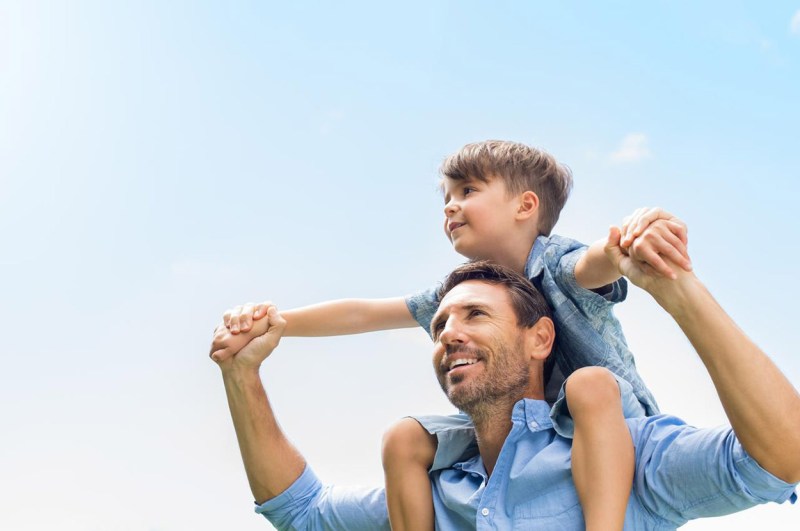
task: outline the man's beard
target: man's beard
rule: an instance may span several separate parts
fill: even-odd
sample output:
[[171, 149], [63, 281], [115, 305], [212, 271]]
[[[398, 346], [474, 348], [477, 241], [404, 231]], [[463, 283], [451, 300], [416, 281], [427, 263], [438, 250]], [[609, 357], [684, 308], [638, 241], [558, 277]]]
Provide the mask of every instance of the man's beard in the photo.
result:
[[[457, 346], [447, 349], [448, 355], [453, 351], [473, 354], [484, 363], [484, 372], [464, 385], [462, 376], [450, 377], [444, 373], [439, 379], [440, 385], [453, 405], [474, 418], [483, 409], [494, 405], [501, 401], [514, 403], [523, 397], [529, 383], [530, 366], [519, 354], [523, 347], [523, 339], [519, 338], [512, 350], [503, 345], [495, 349], [490, 363], [486, 350]], [[446, 382], [450, 378], [450, 389]]]

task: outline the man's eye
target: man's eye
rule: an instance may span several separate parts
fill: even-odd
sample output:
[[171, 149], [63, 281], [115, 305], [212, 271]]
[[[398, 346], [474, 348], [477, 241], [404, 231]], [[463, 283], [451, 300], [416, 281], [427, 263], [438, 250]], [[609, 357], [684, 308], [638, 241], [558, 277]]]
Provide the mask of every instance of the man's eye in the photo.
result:
[[444, 326], [445, 325], [441, 322], [434, 324], [433, 331], [433, 339], [437, 339], [441, 332]]
[[482, 316], [487, 314], [484, 311], [476, 309], [474, 309], [470, 311], [469, 316], [471, 317]]

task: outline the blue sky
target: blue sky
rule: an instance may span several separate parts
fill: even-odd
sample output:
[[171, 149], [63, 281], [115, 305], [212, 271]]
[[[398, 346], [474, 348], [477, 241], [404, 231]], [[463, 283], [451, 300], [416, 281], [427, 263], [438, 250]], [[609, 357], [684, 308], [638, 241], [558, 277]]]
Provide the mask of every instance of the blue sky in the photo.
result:
[[[638, 206], [661, 205], [687, 220], [695, 269], [741, 326], [800, 384], [800, 366], [789, 334], [798, 315], [796, 198], [800, 193], [800, 105], [800, 2], [657, 2], [638, 3], [408, 2], [390, 7], [368, 2], [311, 3], [239, 2], [28, 2], [0, 0], [0, 308], [4, 328], [0, 466], [0, 528], [20, 530], [51, 528], [83, 530], [266, 529], [252, 509], [217, 369], [206, 357], [211, 330], [227, 306], [267, 298], [286, 308], [333, 298], [401, 295], [426, 286], [460, 262], [442, 234], [436, 170], [443, 157], [467, 142], [491, 138], [518, 140], [546, 148], [575, 171], [575, 189], [555, 231], [590, 242]], [[449, 411], [429, 368], [429, 346], [422, 330], [343, 338], [286, 340], [262, 371], [285, 429], [324, 478], [338, 482], [380, 483], [379, 442], [383, 428], [404, 414]], [[644, 294], [634, 291], [618, 312], [642, 372], [663, 408], [702, 426], [726, 421], [701, 366], [676, 328]], [[797, 522], [796, 509], [771, 505], [721, 520], [691, 523], [686, 529], [788, 529]]]

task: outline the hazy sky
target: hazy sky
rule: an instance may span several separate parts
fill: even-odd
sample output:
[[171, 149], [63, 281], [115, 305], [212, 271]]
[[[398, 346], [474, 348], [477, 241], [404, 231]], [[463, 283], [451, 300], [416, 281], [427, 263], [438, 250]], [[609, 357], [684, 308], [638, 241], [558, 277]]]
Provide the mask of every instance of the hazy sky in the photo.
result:
[[[206, 358], [212, 329], [227, 306], [267, 298], [286, 308], [333, 298], [401, 295], [427, 286], [461, 261], [443, 236], [436, 170], [443, 157], [467, 142], [496, 137], [545, 147], [574, 170], [576, 187], [555, 231], [590, 243], [638, 206], [665, 206], [689, 223], [691, 253], [697, 272], [740, 325], [771, 355], [795, 384], [800, 384], [796, 326], [800, 176], [800, 2], [571, 2], [406, 2], [385, 6], [375, 2], [200, 2], [0, 1], [0, 316], [4, 326], [0, 393], [0, 528], [12, 530], [171, 530], [270, 529], [253, 511], [217, 367]], [[330, 339], [286, 339], [261, 371], [284, 429], [326, 482], [381, 484], [380, 438], [385, 427], [404, 414], [450, 412], [430, 370], [430, 343], [421, 329]], [[663, 408], [701, 426], [726, 422], [708, 377], [674, 324], [640, 290], [617, 309], [643, 375]], [[762, 507], [729, 518], [692, 522], [685, 529], [796, 530], [800, 509], [787, 505]]]

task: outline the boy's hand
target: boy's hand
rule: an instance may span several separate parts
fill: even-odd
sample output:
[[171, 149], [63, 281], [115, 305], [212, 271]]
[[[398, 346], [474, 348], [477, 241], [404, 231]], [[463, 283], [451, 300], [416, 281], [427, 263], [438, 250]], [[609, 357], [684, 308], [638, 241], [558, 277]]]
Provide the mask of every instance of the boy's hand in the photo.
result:
[[[235, 355], [241, 350], [253, 339], [266, 333], [269, 326], [268, 319], [261, 319], [268, 314], [270, 308], [274, 307], [269, 301], [255, 305], [250, 303], [243, 306], [239, 306], [225, 312], [223, 323], [218, 326], [215, 331], [210, 354], [214, 361], [221, 362]], [[247, 316], [259, 315], [255, 321], [251, 320], [246, 331], [242, 331], [238, 320], [244, 309], [248, 309]], [[232, 327], [233, 323], [229, 316], [235, 316], [236, 320], [237, 332], [233, 331]]]
[[234, 336], [223, 325], [219, 325], [216, 329], [209, 356], [224, 369], [231, 366], [234, 362], [241, 367], [247, 367], [258, 368], [265, 358], [269, 356], [279, 342], [285, 328], [286, 322], [274, 306], [268, 305], [266, 314], [267, 318], [257, 322], [249, 334], [239, 334]]
[[[624, 219], [620, 230], [621, 234], [620, 246], [623, 250], [627, 250], [636, 238], [641, 235], [650, 224], [658, 220], [663, 220], [672, 222], [675, 224], [670, 226], [671, 231], [680, 239], [684, 247], [688, 245], [687, 229], [686, 224], [676, 217], [669, 213], [658, 207], [649, 208], [644, 207], [638, 209]], [[684, 252], [683, 254], [688, 260], [688, 255]]]
[[225, 326], [232, 334], [236, 335], [242, 332], [247, 332], [251, 329], [253, 322], [262, 318], [267, 315], [268, 308], [273, 305], [269, 302], [257, 304], [250, 303], [230, 309], [223, 314], [223, 322]]
[[647, 221], [648, 225], [638, 236], [634, 238], [627, 248], [620, 246], [623, 253], [627, 254], [636, 261], [648, 266], [658, 275], [672, 279], [677, 278], [676, 271], [667, 263], [669, 262], [687, 271], [692, 271], [691, 261], [688, 256], [686, 231], [686, 225], [680, 220], [658, 209], [658, 218], [652, 221]]

